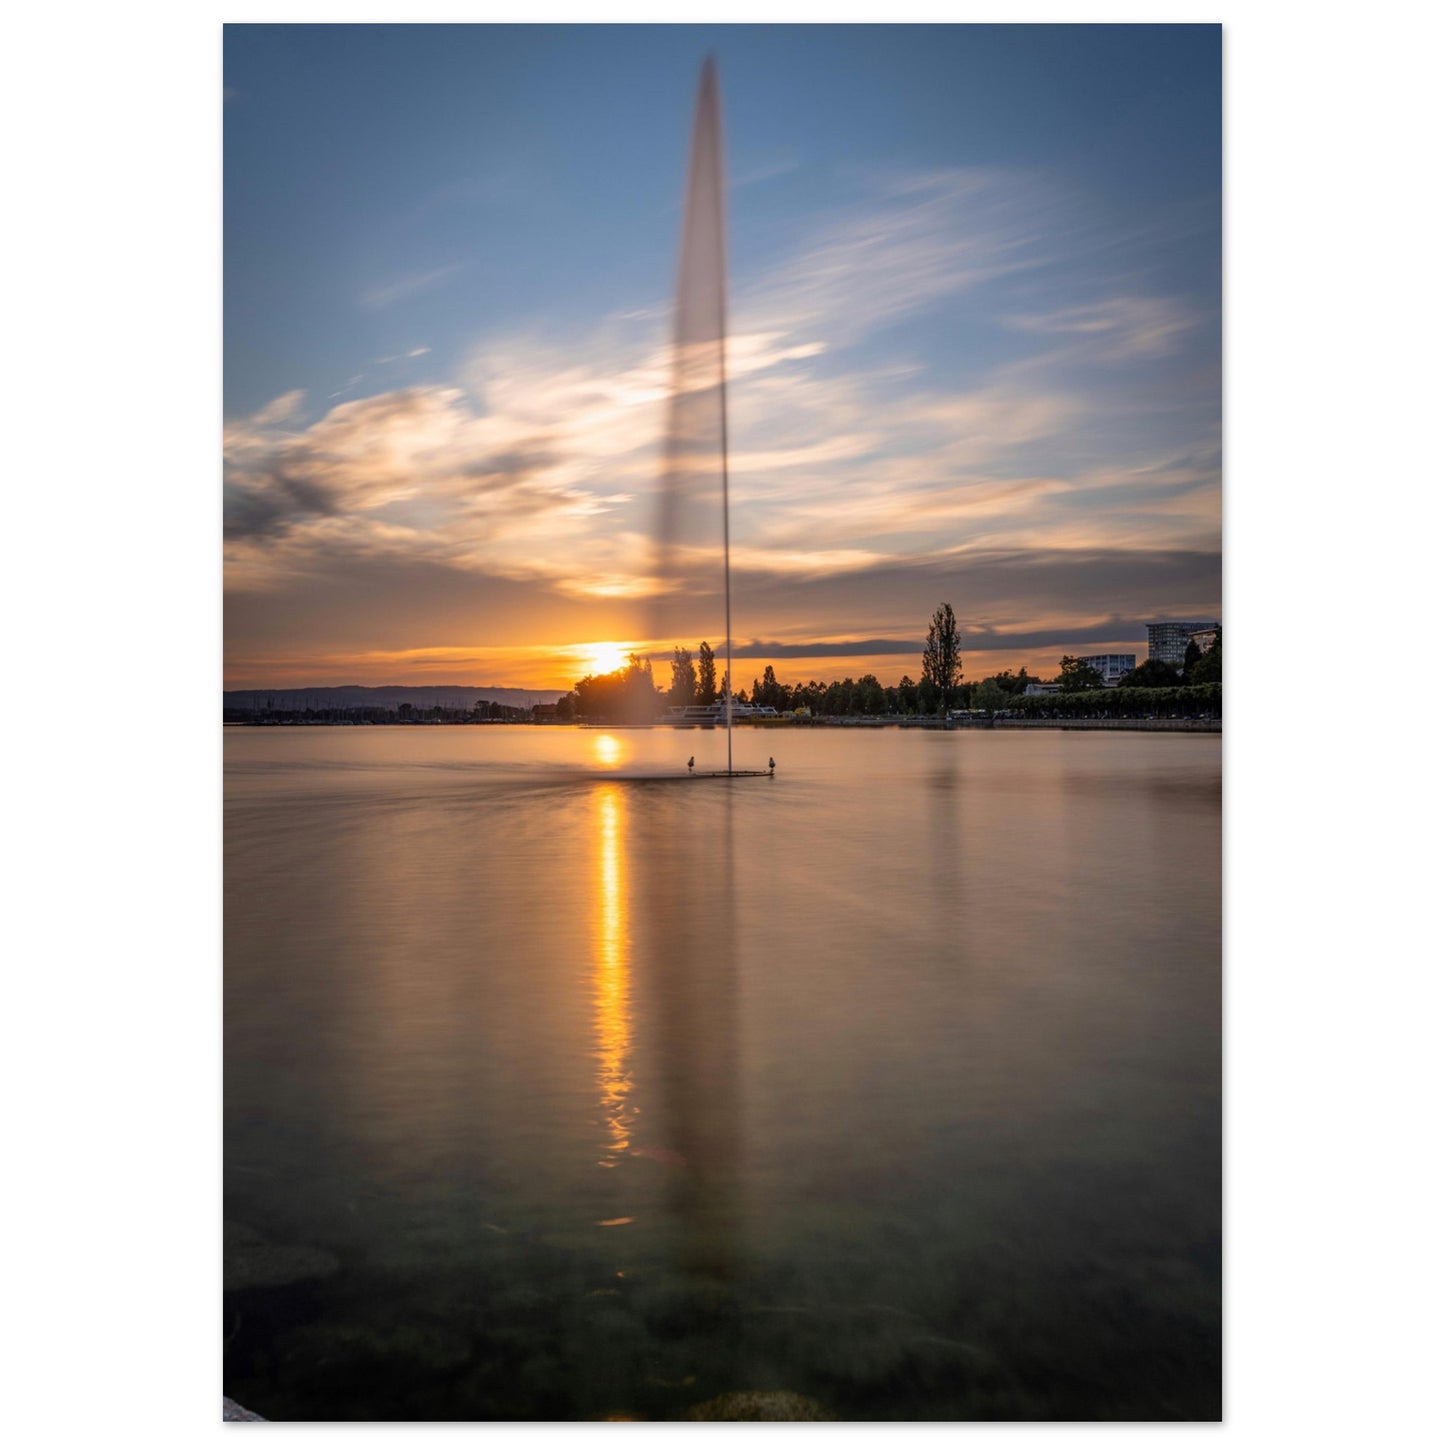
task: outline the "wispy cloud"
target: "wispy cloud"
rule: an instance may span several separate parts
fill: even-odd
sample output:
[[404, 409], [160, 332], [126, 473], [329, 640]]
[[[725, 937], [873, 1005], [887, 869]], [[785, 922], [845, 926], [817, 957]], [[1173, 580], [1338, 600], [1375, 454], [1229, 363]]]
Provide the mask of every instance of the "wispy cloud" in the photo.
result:
[[731, 189], [739, 189], [773, 180], [792, 173], [800, 167], [802, 161], [795, 155], [787, 155], [743, 165], [728, 178]]
[[364, 291], [360, 299], [363, 305], [371, 309], [384, 309], [404, 300], [432, 289], [448, 281], [463, 270], [461, 263], [454, 263], [405, 275], [387, 283], [374, 286]]
[[1122, 296], [1086, 305], [1069, 307], [1042, 314], [1008, 316], [1005, 323], [1016, 330], [1084, 338], [1089, 343], [1086, 349], [1098, 360], [1120, 361], [1158, 358], [1174, 352], [1182, 335], [1195, 324], [1195, 318], [1172, 299], [1156, 297]]
[[885, 325], [895, 325], [930, 305], [998, 278], [1035, 268], [1049, 259], [1043, 242], [1054, 201], [1029, 178], [995, 170], [957, 170], [910, 174], [878, 181], [870, 198], [836, 214], [820, 226], [791, 259], [739, 294], [738, 312], [746, 329], [814, 328], [833, 344], [853, 343]]
[[408, 360], [416, 359], [429, 353], [431, 349], [429, 346], [417, 346], [406, 351], [374, 359], [371, 364], [375, 366], [389, 365]]

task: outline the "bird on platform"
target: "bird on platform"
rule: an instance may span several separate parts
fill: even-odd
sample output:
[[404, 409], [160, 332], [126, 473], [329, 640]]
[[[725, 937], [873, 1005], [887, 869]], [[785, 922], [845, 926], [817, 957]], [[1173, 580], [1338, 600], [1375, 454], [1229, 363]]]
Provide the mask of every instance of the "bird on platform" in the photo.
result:
[[770, 756], [768, 762], [769, 773], [772, 774], [775, 768], [775, 762], [772, 756]]
[[689, 773], [693, 772], [695, 761], [695, 756], [690, 756], [687, 763]]

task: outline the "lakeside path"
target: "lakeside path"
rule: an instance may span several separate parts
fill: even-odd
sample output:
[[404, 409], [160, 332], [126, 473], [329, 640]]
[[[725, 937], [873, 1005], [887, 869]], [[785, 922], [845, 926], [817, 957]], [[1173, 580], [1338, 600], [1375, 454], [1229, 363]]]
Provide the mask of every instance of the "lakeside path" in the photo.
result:
[[1222, 719], [1080, 719], [995, 719], [992, 726], [996, 728], [1028, 729], [1163, 731], [1209, 733], [1222, 733]]
[[[962, 719], [862, 718], [743, 720], [734, 724], [734, 730], [753, 729], [759, 730], [837, 728], [865, 730], [887, 728], [920, 730], [1032, 729], [1222, 733], [1222, 719], [1167, 718], [1145, 719], [1121, 718], [1024, 718]], [[599, 729], [625, 727], [689, 729], [699, 724], [584, 724], [576, 726]]]

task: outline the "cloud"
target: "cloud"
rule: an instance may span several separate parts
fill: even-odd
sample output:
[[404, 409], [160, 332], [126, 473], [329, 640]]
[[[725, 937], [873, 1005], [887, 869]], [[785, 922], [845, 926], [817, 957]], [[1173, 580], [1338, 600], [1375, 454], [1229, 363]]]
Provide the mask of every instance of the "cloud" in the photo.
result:
[[374, 359], [370, 365], [377, 366], [389, 365], [402, 361], [418, 358], [429, 353], [431, 349], [429, 346], [419, 346], [406, 351]]
[[795, 155], [778, 157], [741, 168], [729, 177], [729, 189], [740, 189], [778, 178], [796, 171], [801, 165], [800, 159]]
[[[469, 368], [470, 389], [417, 386], [345, 403], [300, 434], [271, 439], [245, 427], [228, 432], [228, 538], [253, 544], [245, 573], [255, 582], [267, 569], [262, 544], [287, 539], [275, 567], [290, 576], [310, 552], [376, 550], [434, 559], [459, 568], [534, 578], [572, 595], [647, 596], [669, 354], [652, 336], [633, 337], [630, 349], [605, 329], [597, 338], [569, 345], [516, 339], [489, 344]], [[842, 573], [898, 555], [927, 558], [1002, 546], [1102, 546], [1130, 532], [1126, 519], [1070, 516], [1068, 502], [1074, 492], [1109, 492], [1108, 473], [1031, 470], [1039, 445], [1067, 450], [1067, 435], [1088, 406], [1084, 397], [1003, 380], [955, 393], [915, 390], [910, 368], [823, 374], [810, 365], [827, 354], [823, 344], [777, 330], [742, 334], [733, 342], [735, 564], [794, 578]], [[1150, 518], [1151, 541], [1199, 540], [1192, 521], [1164, 512]], [[1208, 485], [1209, 472], [1195, 470], [1185, 485]], [[698, 552], [697, 571], [713, 565], [711, 548]], [[291, 415], [283, 397], [262, 414]], [[1155, 493], [1170, 480], [1156, 469], [1149, 474]]]
[[813, 641], [794, 643], [754, 640], [744, 643], [734, 642], [732, 652], [735, 659], [759, 659], [872, 656], [922, 653], [923, 638], [864, 638], [835, 641]]
[[226, 535], [237, 544], [286, 537], [292, 544], [287, 564], [296, 565], [299, 551], [391, 551], [461, 559], [486, 540], [521, 533], [539, 513], [576, 511], [579, 497], [565, 489], [538, 484], [537, 477], [550, 461], [543, 443], [522, 428], [477, 415], [458, 389], [419, 386], [342, 404], [302, 432], [274, 435], [255, 425], [230, 428], [226, 441]]
[[1152, 359], [1172, 354], [1183, 334], [1196, 324], [1196, 318], [1170, 298], [1122, 296], [1095, 303], [1059, 309], [1048, 313], [1006, 317], [1006, 324], [1020, 331], [1087, 338], [1086, 351], [1098, 360], [1121, 361]]
[[304, 403], [305, 395], [304, 390], [291, 390], [279, 396], [258, 411], [252, 418], [252, 425], [258, 428], [273, 426], [290, 419], [298, 413]]
[[371, 309], [384, 309], [398, 302], [431, 289], [449, 280], [464, 269], [460, 263], [454, 263], [424, 271], [408, 274], [386, 284], [375, 286], [363, 292], [360, 299], [363, 305]]
[[[1130, 636], [1145, 636], [1143, 619], [1113, 616], [1087, 624], [1001, 631], [991, 626], [961, 626], [960, 637], [964, 652], [1016, 652], [1041, 647], [1065, 647], [1078, 644], [1095, 645]], [[734, 659], [873, 658], [887, 656], [922, 656], [926, 637], [922, 630], [917, 637], [881, 637], [793, 642], [754, 640], [743, 643], [734, 642], [732, 650]]]
[[736, 309], [744, 327], [757, 330], [783, 322], [789, 329], [812, 328], [834, 344], [850, 344], [884, 326], [895, 324], [942, 300], [1000, 278], [1041, 266], [1051, 258], [1042, 243], [1054, 202], [1030, 179], [1010, 172], [978, 169], [916, 173], [875, 182], [872, 197], [831, 216], [789, 259], [761, 281], [740, 290]]
[[[1124, 295], [1080, 305], [1020, 308], [1036, 272], [1056, 262], [1068, 221], [1066, 199], [1019, 174], [968, 170], [871, 179], [864, 199], [838, 211], [738, 291], [728, 351], [735, 609], [739, 631], [779, 636], [779, 646], [894, 644], [947, 595], [984, 647], [1022, 647], [1044, 617], [1058, 641], [1116, 643], [1113, 617], [1218, 607], [1219, 473], [1217, 399], [1204, 387], [1195, 400], [1117, 380], [1129, 363], [1143, 370], [1183, 345], [1197, 314], [1178, 299]], [[425, 573], [435, 594], [444, 574], [479, 596], [532, 596], [537, 628], [607, 615], [613, 636], [636, 636], [626, 606], [650, 595], [664, 419], [672, 373], [668, 307], [647, 304], [560, 334], [515, 333], [484, 338], [451, 386], [407, 386], [345, 402], [297, 431], [305, 397], [292, 391], [226, 431], [227, 586], [234, 595], [315, 597], [319, 577], [368, 578], [353, 628], [413, 615], [409, 601], [381, 579]], [[1012, 337], [998, 361], [949, 377], [911, 352], [916, 337], [962, 316], [982, 340]], [[679, 637], [715, 635], [721, 579], [715, 538], [692, 554], [694, 584], [666, 620]], [[408, 277], [367, 294], [380, 307], [449, 279], [457, 266]], [[427, 353], [420, 347], [372, 363], [387, 366]], [[1021, 357], [1018, 337], [1043, 338]]]

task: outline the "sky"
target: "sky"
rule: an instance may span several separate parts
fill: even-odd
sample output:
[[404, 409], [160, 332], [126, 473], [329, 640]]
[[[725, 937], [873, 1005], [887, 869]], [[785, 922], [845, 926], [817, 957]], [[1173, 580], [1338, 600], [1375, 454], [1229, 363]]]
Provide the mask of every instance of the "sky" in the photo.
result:
[[717, 57], [726, 145], [730, 307], [729, 389], [734, 673], [744, 687], [771, 662], [782, 680], [917, 676], [930, 613], [947, 600], [959, 618], [968, 678], [1020, 666], [1053, 677], [1063, 653], [1147, 652], [1146, 620], [1218, 618], [1221, 610], [1221, 52], [1218, 26], [226, 26], [224, 45], [225, 678], [228, 687], [403, 683], [565, 687], [627, 654], [722, 642], [721, 570], [675, 611], [678, 637], [649, 636], [648, 609], [684, 182], [694, 94], [705, 55]]

